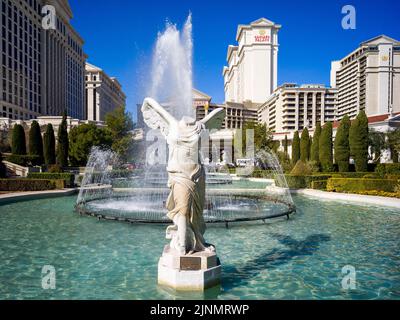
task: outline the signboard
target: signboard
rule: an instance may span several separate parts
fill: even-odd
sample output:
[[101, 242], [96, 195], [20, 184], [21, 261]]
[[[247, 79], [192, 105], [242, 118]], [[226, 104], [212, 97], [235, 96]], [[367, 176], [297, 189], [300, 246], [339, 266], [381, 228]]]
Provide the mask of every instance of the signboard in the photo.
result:
[[257, 35], [255, 35], [255, 42], [260, 43], [269, 43], [271, 39], [270, 40], [270, 36], [265, 33], [267, 33], [266, 30], [259, 30], [259, 34]]

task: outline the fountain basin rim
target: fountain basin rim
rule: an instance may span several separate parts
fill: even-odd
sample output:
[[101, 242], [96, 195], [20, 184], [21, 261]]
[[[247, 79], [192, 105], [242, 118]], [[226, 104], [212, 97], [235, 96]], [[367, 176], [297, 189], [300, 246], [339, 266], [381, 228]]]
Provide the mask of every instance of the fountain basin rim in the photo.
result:
[[[291, 214], [296, 213], [296, 208], [294, 204], [283, 201], [278, 199], [274, 199], [264, 195], [263, 196], [257, 195], [233, 195], [238, 198], [261, 199], [277, 203], [281, 203], [287, 206], [287, 210], [274, 214], [265, 215], [265, 216], [260, 215], [260, 216], [237, 218], [215, 219], [207, 219], [205, 216], [205, 222], [209, 224], [224, 223], [244, 222], [257, 221], [263, 221], [269, 219], [277, 218], [286, 216], [288, 219]], [[91, 202], [100, 200], [103, 198], [95, 198], [87, 201], [75, 204], [75, 211], [81, 215], [85, 215], [95, 217], [99, 219], [109, 220], [114, 221], [119, 221], [131, 223], [144, 224], [171, 224], [172, 222], [165, 215], [165, 220], [161, 219], [154, 220], [150, 219], [138, 219], [127, 217], [110, 216], [103, 213], [97, 213], [94, 211], [86, 209], [84, 205]], [[115, 199], [124, 198], [123, 196], [114, 196], [111, 198]]]

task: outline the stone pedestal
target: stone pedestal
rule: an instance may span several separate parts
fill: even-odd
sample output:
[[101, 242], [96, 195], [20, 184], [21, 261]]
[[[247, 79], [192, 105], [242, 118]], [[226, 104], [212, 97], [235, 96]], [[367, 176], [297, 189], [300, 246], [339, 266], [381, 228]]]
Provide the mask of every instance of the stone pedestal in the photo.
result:
[[167, 245], [164, 249], [163, 254], [159, 261], [158, 268], [158, 284], [170, 287], [176, 290], [183, 291], [203, 291], [219, 284], [220, 283], [221, 267], [216, 253], [208, 252], [200, 252], [188, 255], [180, 255]]

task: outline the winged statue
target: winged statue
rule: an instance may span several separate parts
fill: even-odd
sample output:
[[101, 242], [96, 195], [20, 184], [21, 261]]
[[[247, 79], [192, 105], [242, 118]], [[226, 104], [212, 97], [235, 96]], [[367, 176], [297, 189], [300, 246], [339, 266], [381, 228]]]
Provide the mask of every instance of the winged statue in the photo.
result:
[[197, 121], [189, 117], [184, 117], [180, 120], [176, 119], [156, 101], [151, 98], [145, 98], [141, 109], [145, 123], [151, 128], [159, 130], [166, 139], [169, 149], [167, 170], [168, 174], [168, 185], [170, 192], [166, 204], [168, 218], [173, 221], [173, 225], [169, 226], [166, 231], [167, 239], [170, 239], [170, 248], [177, 251], [181, 255], [204, 251], [215, 251], [214, 246], [206, 243], [204, 237], [206, 226], [204, 221], [203, 212], [205, 200], [205, 171], [200, 159], [200, 137], [205, 130], [220, 129], [225, 116], [225, 111], [222, 107], [214, 110], [201, 120]]

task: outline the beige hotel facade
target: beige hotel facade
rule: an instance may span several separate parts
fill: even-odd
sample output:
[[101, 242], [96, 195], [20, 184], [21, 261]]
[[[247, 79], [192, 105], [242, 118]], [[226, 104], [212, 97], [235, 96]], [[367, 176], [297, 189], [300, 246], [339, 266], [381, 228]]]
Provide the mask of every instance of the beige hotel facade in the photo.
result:
[[115, 109], [126, 105], [126, 96], [122, 90], [122, 86], [115, 77], [110, 77], [100, 68], [86, 62], [85, 72], [86, 72], [85, 78], [86, 88], [86, 100], [85, 104], [86, 108], [87, 120], [94, 121], [105, 121], [105, 115]]
[[[72, 12], [67, 0], [0, 0], [1, 14], [0, 68], [1, 72], [0, 81], [0, 116], [15, 119], [31, 119], [41, 116], [59, 116], [65, 111], [73, 118], [84, 119], [84, 72], [86, 56], [82, 49], [84, 41], [69, 23], [72, 18]], [[47, 4], [54, 6], [56, 12], [55, 29], [43, 29], [42, 24], [42, 7]]]

